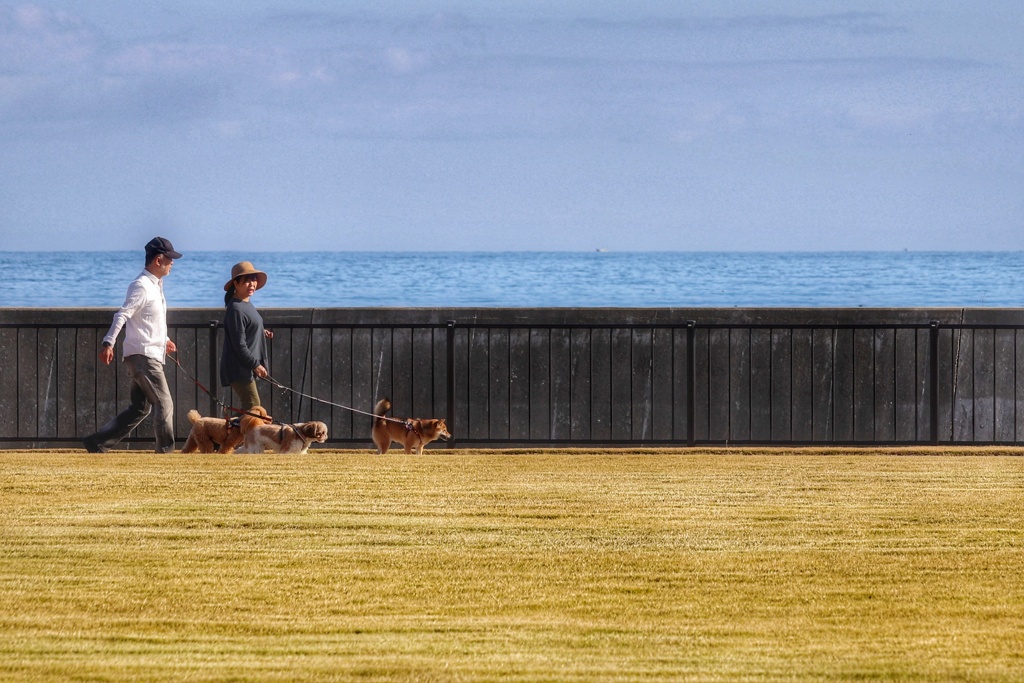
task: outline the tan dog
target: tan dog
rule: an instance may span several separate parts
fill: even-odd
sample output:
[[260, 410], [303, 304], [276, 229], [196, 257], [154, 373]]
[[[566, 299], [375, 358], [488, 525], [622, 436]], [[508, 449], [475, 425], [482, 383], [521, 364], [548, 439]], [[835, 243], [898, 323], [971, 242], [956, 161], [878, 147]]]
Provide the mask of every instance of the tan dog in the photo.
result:
[[257, 425], [250, 429], [245, 436], [242, 448], [237, 451], [243, 453], [262, 453], [269, 449], [273, 452], [284, 454], [299, 454], [306, 453], [311, 443], [316, 442], [322, 443], [326, 441], [328, 434], [326, 423], [317, 421], [294, 424], [283, 424]]
[[[243, 414], [237, 425], [224, 418], [203, 417], [195, 410], [189, 410], [188, 418], [192, 424], [191, 431], [181, 452], [186, 453], [198, 452], [203, 453], [212, 453], [216, 452], [224, 454], [231, 453], [242, 442], [247, 431], [255, 424], [265, 422], [259, 418], [248, 414]], [[247, 412], [262, 415], [266, 422], [271, 422], [266, 410], [260, 406], [255, 406]]]
[[401, 444], [407, 454], [411, 454], [415, 448], [417, 454], [422, 454], [425, 445], [438, 439], [447, 441], [451, 436], [447, 429], [444, 419], [409, 419], [403, 420], [385, 419], [385, 415], [391, 408], [391, 402], [385, 398], [377, 402], [374, 411], [375, 415], [372, 430], [372, 438], [381, 455], [387, 452], [392, 442]]

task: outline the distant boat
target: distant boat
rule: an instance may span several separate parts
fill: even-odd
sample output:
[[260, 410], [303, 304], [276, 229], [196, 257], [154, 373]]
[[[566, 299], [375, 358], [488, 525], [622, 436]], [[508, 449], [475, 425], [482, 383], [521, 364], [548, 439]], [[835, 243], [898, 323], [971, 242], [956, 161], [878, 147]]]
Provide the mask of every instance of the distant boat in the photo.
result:
[[596, 251], [600, 253], [604, 253], [608, 251], [606, 248], [597, 248]]

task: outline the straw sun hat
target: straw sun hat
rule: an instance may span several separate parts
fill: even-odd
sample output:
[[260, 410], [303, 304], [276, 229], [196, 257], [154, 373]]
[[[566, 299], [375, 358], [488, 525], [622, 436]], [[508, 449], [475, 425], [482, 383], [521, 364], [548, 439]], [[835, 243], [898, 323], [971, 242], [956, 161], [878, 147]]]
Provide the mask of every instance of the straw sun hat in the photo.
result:
[[263, 287], [267, 283], [267, 274], [256, 269], [251, 262], [244, 261], [236, 264], [232, 267], [231, 274], [231, 278], [224, 286], [224, 291], [230, 291], [234, 286], [235, 279], [241, 276], [251, 275], [255, 275], [257, 279], [257, 290]]

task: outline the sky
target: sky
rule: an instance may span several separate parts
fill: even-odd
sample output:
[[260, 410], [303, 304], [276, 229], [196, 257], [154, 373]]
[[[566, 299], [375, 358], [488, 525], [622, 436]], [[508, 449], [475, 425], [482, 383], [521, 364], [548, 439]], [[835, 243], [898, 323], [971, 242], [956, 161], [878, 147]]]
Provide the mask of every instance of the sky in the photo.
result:
[[347, 1], [309, 0], [45, 0], [0, 3], [0, 251], [139, 250], [154, 235], [164, 235], [181, 251], [706, 251], [1023, 250], [1024, 237], [1024, 3], [1019, 0], [714, 0]]

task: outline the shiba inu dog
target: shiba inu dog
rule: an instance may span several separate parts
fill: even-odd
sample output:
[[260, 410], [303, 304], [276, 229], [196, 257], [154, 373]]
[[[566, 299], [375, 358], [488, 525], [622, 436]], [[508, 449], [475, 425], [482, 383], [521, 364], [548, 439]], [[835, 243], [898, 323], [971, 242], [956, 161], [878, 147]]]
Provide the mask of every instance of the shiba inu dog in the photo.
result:
[[425, 445], [439, 439], [447, 441], [451, 436], [443, 419], [408, 419], [402, 420], [384, 417], [391, 408], [391, 402], [385, 398], [378, 401], [375, 407], [372, 431], [372, 438], [381, 455], [387, 452], [392, 442], [402, 445], [407, 454], [413, 453], [422, 454]]

